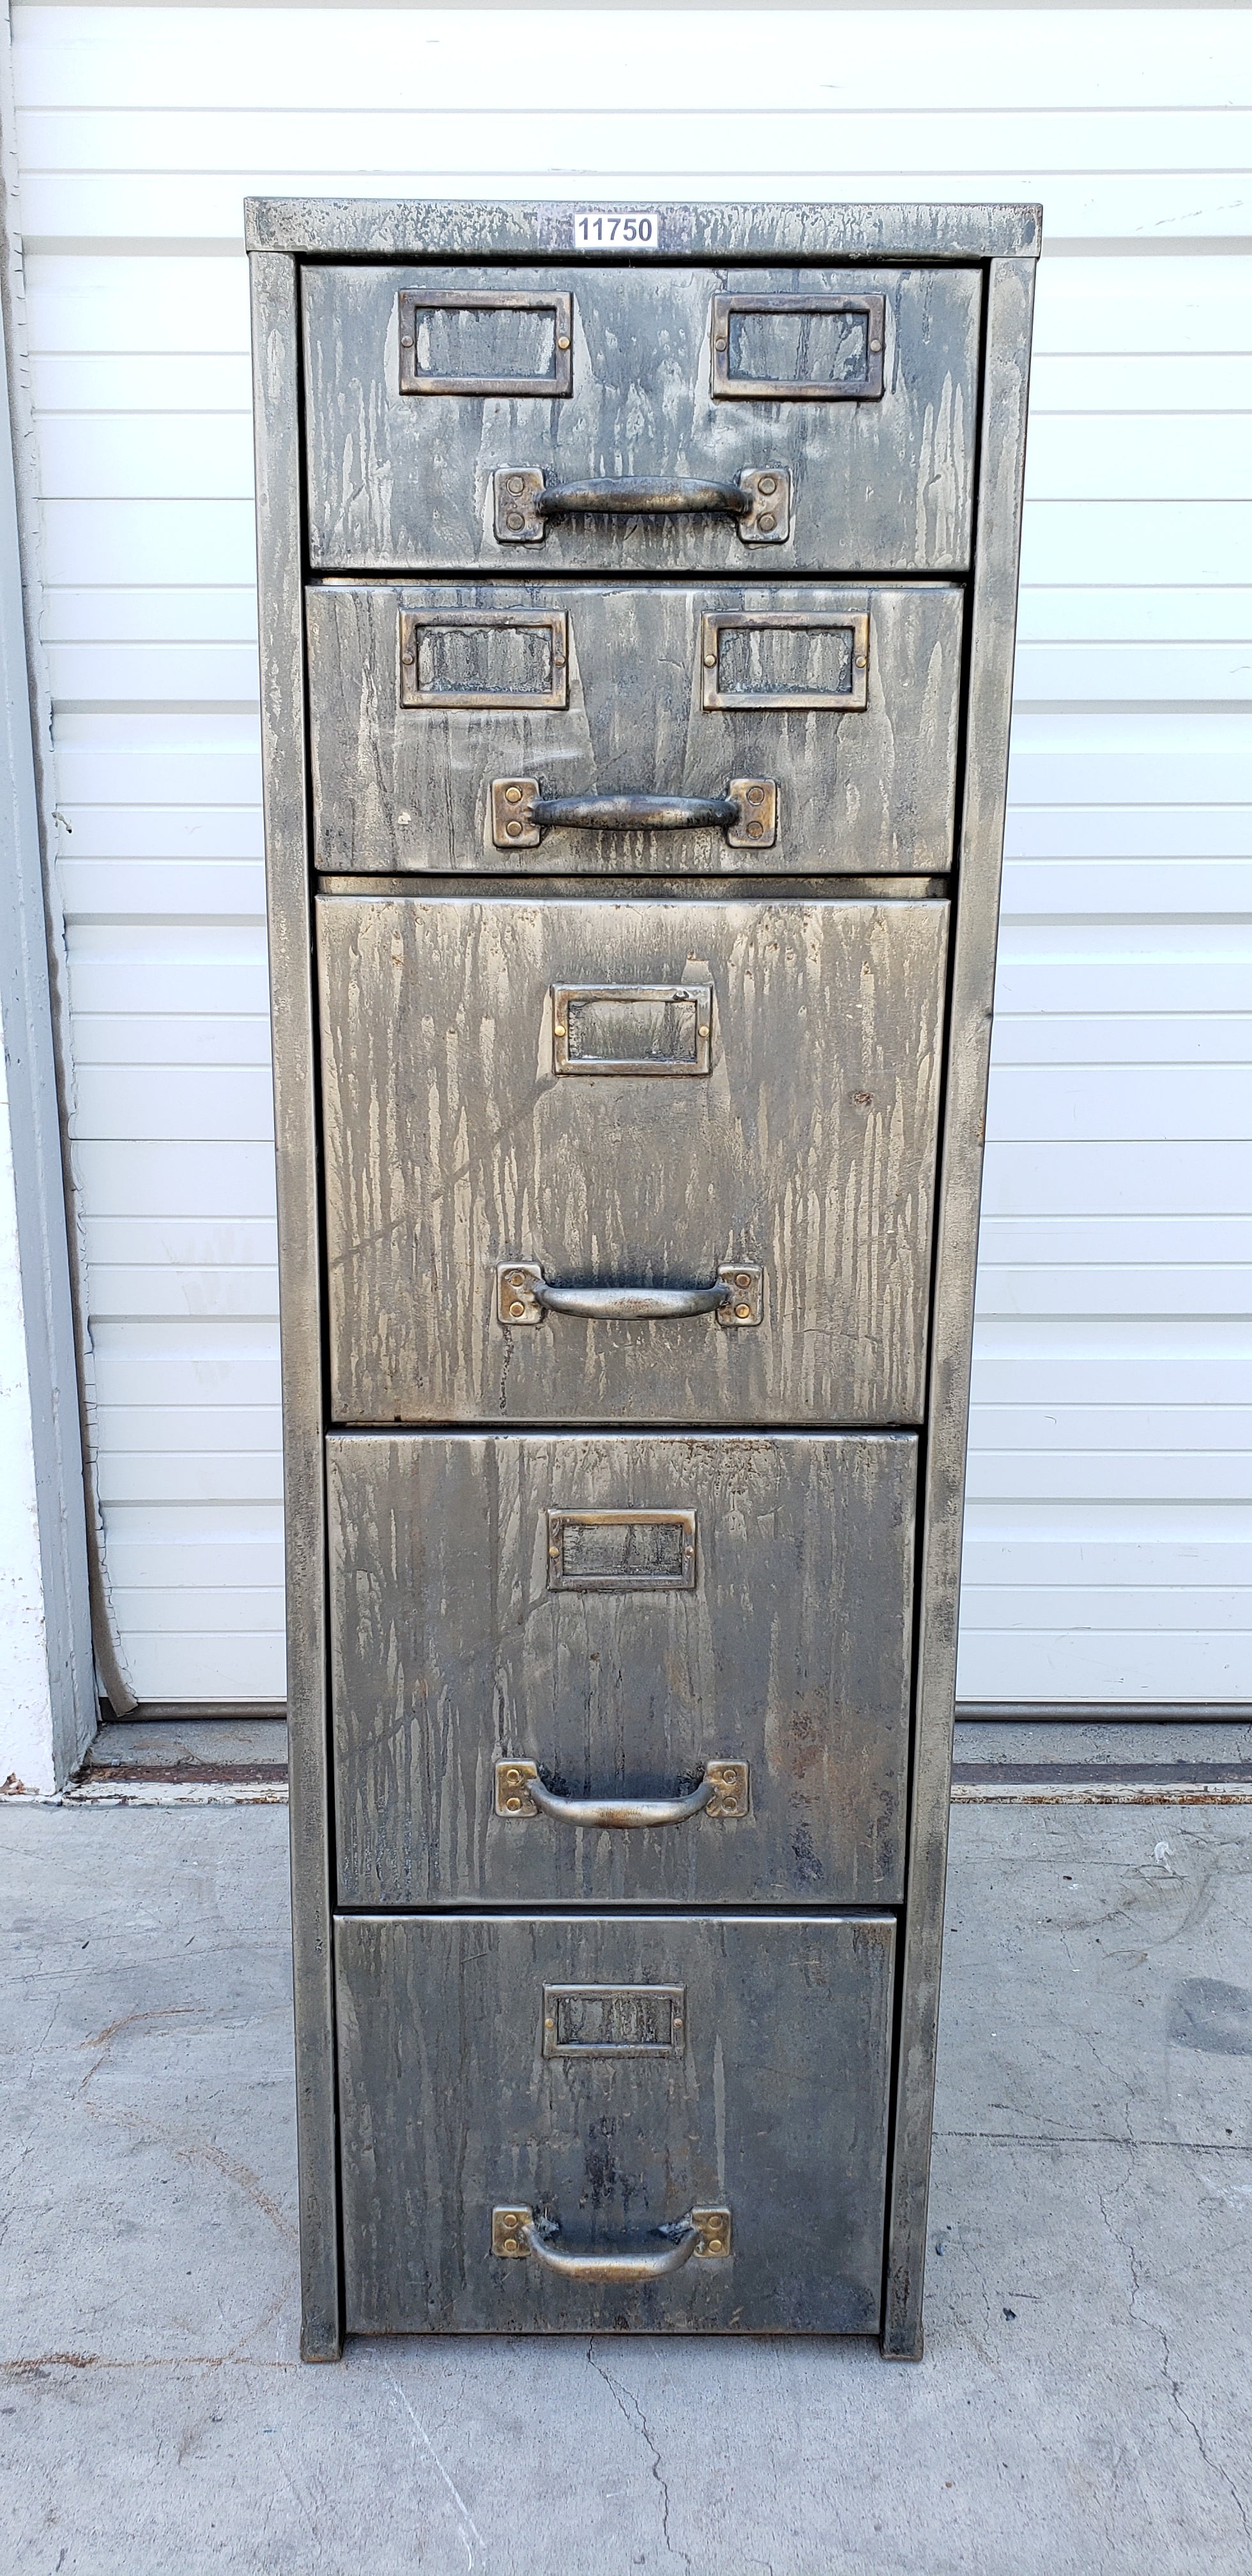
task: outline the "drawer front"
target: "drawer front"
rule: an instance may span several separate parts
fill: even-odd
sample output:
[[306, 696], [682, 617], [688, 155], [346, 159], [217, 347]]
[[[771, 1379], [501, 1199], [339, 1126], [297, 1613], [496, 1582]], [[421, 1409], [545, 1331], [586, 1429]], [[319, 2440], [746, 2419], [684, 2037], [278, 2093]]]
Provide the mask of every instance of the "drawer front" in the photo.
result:
[[[348, 1906], [633, 1902], [871, 1904], [901, 1899], [907, 1758], [916, 1442], [909, 1436], [354, 1435], [329, 1442], [333, 1726], [339, 1899]], [[624, 1826], [580, 1819], [575, 1802], [652, 1807], [657, 1821]], [[533, 1771], [557, 1808], [536, 1807], [528, 1782]]]
[[[463, 1918], [360, 1915], [336, 1922], [346, 2327], [353, 2332], [494, 2331], [874, 2332], [880, 2311], [894, 1930], [890, 1918]], [[664, 2277], [586, 2278], [578, 2257], [676, 2264]], [[561, 2273], [528, 2248], [534, 2240], [572, 2268]]]
[[[315, 861], [320, 871], [643, 872], [791, 873], [944, 872], [952, 863], [962, 620], [961, 593], [943, 586], [882, 588], [513, 586], [477, 588], [314, 586], [307, 595]], [[618, 826], [604, 799], [669, 798], [665, 826]], [[544, 803], [580, 809], [546, 818]], [[700, 804], [732, 809], [701, 820]]]
[[[406, 896], [322, 898], [319, 919], [331, 1412], [336, 1422], [917, 1423], [922, 1410], [947, 911], [941, 902], [481, 900]], [[556, 1311], [562, 1292], [591, 1289], [590, 1306], [634, 1305], [633, 1315]], [[691, 1312], [648, 1316], [670, 1291]]]
[[[969, 559], [981, 285], [978, 270], [918, 267], [844, 270], [599, 269], [556, 265], [533, 269], [309, 265], [303, 274], [310, 563], [317, 569], [563, 572], [570, 569], [753, 571], [962, 571]], [[717, 505], [677, 515], [655, 504], [684, 483]], [[624, 479], [653, 487], [641, 496], [604, 489]]]

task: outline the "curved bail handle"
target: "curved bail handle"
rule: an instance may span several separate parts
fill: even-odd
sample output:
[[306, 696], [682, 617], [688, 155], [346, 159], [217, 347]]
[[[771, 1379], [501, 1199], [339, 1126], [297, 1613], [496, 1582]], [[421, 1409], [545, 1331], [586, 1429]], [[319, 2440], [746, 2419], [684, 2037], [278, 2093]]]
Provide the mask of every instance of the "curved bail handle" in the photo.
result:
[[626, 517], [722, 514], [729, 516], [742, 543], [772, 545], [788, 542], [791, 531], [792, 487], [790, 470], [784, 466], [742, 468], [734, 480], [618, 477], [592, 478], [576, 483], [548, 483], [543, 467], [500, 467], [493, 472], [493, 528], [497, 544], [542, 544], [550, 522], [585, 515], [609, 515]]
[[541, 1279], [534, 1291], [536, 1302], [547, 1311], [596, 1320], [652, 1320], [690, 1317], [715, 1312], [729, 1302], [734, 1292], [729, 1282], [719, 1278], [706, 1286], [669, 1287], [597, 1286], [593, 1284], [558, 1286]]
[[761, 1324], [764, 1316], [764, 1272], [761, 1264], [753, 1261], [722, 1262], [710, 1283], [687, 1287], [597, 1285], [593, 1283], [553, 1284], [545, 1278], [541, 1263], [513, 1260], [496, 1265], [496, 1310], [498, 1323], [511, 1329], [539, 1327], [549, 1313], [598, 1321], [676, 1320], [714, 1313], [719, 1326], [728, 1330]]
[[562, 1797], [547, 1787], [537, 1772], [525, 1783], [532, 1802], [543, 1814], [575, 1827], [634, 1830], [676, 1825], [704, 1811], [719, 1793], [719, 1780], [708, 1768], [699, 1784], [690, 1792], [666, 1799]]
[[506, 1757], [495, 1763], [495, 1813], [508, 1821], [522, 1820], [540, 1813], [579, 1830], [642, 1830], [676, 1825], [704, 1812], [717, 1821], [745, 1818], [749, 1812], [749, 1766], [745, 1761], [720, 1759], [707, 1761], [702, 1779], [694, 1789], [663, 1799], [625, 1797], [567, 1797], [552, 1790], [529, 1759]]
[[561, 2249], [552, 2239], [560, 2232], [554, 2222], [538, 2221], [531, 2209], [498, 2207], [492, 2213], [492, 2253], [507, 2259], [533, 2257], [548, 2271], [568, 2281], [625, 2284], [660, 2280], [680, 2271], [693, 2257], [726, 2258], [731, 2251], [731, 2216], [728, 2209], [692, 2209], [672, 2232], [673, 2242], [654, 2250], [630, 2247], [574, 2252]]
[[551, 830], [584, 830], [616, 833], [721, 829], [727, 848], [761, 850], [776, 847], [779, 825], [779, 793], [775, 779], [731, 779], [724, 794], [704, 796], [644, 792], [624, 794], [545, 796], [535, 778], [515, 777], [492, 779], [489, 791], [491, 839], [495, 849], [517, 851], [536, 848]]
[[535, 497], [535, 510], [541, 518], [606, 513], [618, 514], [683, 515], [723, 511], [736, 517], [748, 516], [755, 505], [755, 495], [738, 482], [618, 478], [594, 478], [582, 484], [544, 485]]

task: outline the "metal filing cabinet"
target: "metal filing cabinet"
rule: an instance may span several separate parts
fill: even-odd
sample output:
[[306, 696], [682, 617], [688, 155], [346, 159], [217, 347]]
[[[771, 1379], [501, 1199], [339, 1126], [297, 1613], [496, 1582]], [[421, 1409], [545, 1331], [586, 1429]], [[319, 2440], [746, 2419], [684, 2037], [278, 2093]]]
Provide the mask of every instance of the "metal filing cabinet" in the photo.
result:
[[251, 205], [266, 797], [278, 1142], [288, 1526], [291, 1778], [305, 2354], [333, 2357], [346, 2331], [716, 2330], [878, 2333], [889, 2355], [918, 2355], [945, 1856], [969, 1348], [1007, 746], [1036, 209], [677, 206], [645, 210], [260, 201]]

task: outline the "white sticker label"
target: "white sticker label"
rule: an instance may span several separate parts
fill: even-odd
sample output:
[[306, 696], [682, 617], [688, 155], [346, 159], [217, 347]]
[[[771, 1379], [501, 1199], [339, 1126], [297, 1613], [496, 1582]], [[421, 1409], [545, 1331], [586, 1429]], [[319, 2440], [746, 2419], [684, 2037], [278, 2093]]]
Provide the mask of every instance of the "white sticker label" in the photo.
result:
[[602, 247], [629, 248], [637, 252], [656, 252], [659, 248], [659, 213], [655, 210], [634, 210], [627, 212], [598, 209], [575, 210], [573, 221], [573, 239], [577, 247]]

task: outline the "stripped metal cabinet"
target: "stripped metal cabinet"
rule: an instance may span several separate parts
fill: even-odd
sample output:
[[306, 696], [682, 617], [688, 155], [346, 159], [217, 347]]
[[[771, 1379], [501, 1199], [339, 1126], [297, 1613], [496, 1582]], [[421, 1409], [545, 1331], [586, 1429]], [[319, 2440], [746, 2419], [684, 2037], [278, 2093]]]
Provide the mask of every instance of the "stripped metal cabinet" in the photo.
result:
[[888, 2355], [919, 2355], [973, 1288], [1007, 745], [1037, 209], [671, 206], [656, 210], [258, 201], [251, 204], [266, 811], [277, 1114], [288, 1534], [291, 1781], [305, 2355], [333, 2358], [346, 2331], [877, 2332]]

